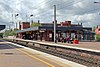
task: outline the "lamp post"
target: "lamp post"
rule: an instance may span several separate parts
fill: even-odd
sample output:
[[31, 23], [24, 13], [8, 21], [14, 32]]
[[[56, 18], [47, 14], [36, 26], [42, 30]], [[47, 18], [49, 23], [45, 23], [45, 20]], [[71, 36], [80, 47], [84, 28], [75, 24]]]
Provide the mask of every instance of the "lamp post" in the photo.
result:
[[[14, 24], [14, 16], [12, 12], [11, 16], [12, 20], [11, 23]], [[9, 25], [9, 30], [11, 28]]]
[[10, 23], [14, 24], [14, 28], [17, 28], [17, 22], [15, 22], [15, 21], [18, 15], [19, 17], [19, 14], [13, 14], [12, 12], [12, 22]]
[[[15, 14], [15, 19], [16, 19], [18, 15], [19, 17], [19, 14]], [[17, 30], [17, 22], [14, 23], [16, 23], [16, 27], [15, 27]]]
[[31, 14], [29, 15], [26, 11], [26, 22], [30, 21], [30, 18], [35, 15]]
[[100, 4], [100, 2], [93, 2], [99, 4]]
[[29, 22], [27, 21], [31, 22], [31, 17], [35, 16], [32, 14], [28, 15], [26, 12], [26, 22]]
[[[100, 2], [95, 2], [93, 3], [100, 4]], [[99, 14], [100, 16], [100, 13]]]
[[[100, 2], [95, 2], [93, 3], [100, 4]], [[95, 36], [95, 41], [96, 39], [96, 34]], [[100, 13], [99, 14], [100, 16]]]
[[30, 25], [32, 21], [33, 22], [33, 20], [31, 18], [31, 17], [35, 16], [32, 14], [31, 13], [30, 18]]

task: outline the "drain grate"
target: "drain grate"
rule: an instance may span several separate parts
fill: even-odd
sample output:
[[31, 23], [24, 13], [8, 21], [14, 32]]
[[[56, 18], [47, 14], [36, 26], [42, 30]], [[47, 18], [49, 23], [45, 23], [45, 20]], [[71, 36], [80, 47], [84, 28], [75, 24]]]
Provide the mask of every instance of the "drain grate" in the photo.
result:
[[3, 53], [7, 55], [12, 55], [14, 53]]

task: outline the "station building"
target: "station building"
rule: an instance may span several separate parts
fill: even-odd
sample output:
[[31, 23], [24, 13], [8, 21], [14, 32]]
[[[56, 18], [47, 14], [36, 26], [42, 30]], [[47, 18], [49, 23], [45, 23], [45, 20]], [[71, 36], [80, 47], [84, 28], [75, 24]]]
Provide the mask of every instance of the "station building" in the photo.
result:
[[100, 25], [98, 25], [95, 31], [97, 33], [95, 34], [100, 34]]
[[[90, 41], [95, 40], [95, 34], [96, 33], [92, 32], [92, 28], [88, 27], [83, 27], [81, 22], [81, 24], [77, 23], [79, 24], [72, 24], [71, 21], [66, 21], [64, 22], [60, 22], [60, 24], [57, 24], [56, 27], [56, 36], [58, 41], [60, 38], [68, 38], [69, 37], [74, 38], [76, 34], [78, 39], [79, 40], [83, 41], [86, 40], [84, 41], [89, 40]], [[21, 27], [19, 29], [21, 30], [16, 31], [17, 33], [17, 37], [20, 38], [28, 39], [37, 40], [38, 40], [53, 41], [54, 39], [54, 32], [53, 28], [54, 30], [53, 26], [53, 22], [51, 23], [41, 23], [41, 26], [35, 27], [30, 27], [30, 23], [26, 22], [22, 22], [22, 24], [21, 22], [19, 27]]]

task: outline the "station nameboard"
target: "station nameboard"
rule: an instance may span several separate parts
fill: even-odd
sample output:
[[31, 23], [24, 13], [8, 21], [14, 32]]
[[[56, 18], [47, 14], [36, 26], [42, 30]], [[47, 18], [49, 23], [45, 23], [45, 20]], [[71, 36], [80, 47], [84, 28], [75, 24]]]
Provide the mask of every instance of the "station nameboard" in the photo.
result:
[[4, 28], [7, 26], [3, 25], [0, 25], [0, 30], [6, 29]]

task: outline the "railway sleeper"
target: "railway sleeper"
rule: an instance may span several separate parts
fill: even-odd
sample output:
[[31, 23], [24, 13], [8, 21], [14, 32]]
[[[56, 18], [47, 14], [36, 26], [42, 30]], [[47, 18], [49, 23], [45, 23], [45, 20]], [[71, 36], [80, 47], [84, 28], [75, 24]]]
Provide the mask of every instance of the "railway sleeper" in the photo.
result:
[[[32, 47], [38, 50], [40, 50], [44, 52], [45, 52], [58, 56], [62, 56], [60, 57], [66, 58], [71, 60], [76, 61], [80, 63], [85, 62], [83, 63], [87, 63], [87, 65], [91, 66], [91, 65], [95, 66], [93, 65], [98, 66], [100, 67], [100, 60], [95, 60], [95, 58], [91, 59], [93, 58], [88, 57], [84, 57], [76, 54], [71, 54], [75, 52], [69, 53], [68, 54], [62, 51], [56, 51], [58, 50], [53, 51], [55, 50], [50, 50], [49, 47], [46, 47], [42, 49], [40, 49], [40, 47], [35, 48], [37, 47]], [[28, 46], [26, 45], [28, 44], [24, 45], [24, 46]], [[52, 48], [51, 46], [50, 48]], [[10, 41], [11, 41], [11, 40], [10, 39]], [[21, 43], [21, 45], [22, 45], [22, 44]], [[44, 46], [43, 45], [43, 47], [44, 47]]]

